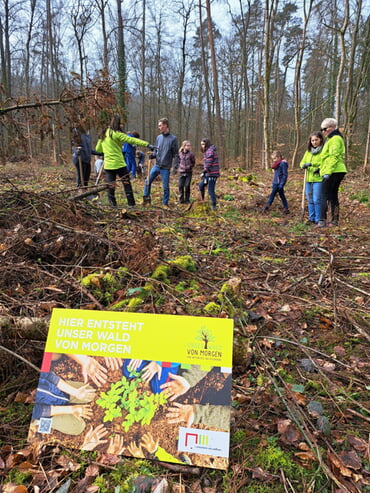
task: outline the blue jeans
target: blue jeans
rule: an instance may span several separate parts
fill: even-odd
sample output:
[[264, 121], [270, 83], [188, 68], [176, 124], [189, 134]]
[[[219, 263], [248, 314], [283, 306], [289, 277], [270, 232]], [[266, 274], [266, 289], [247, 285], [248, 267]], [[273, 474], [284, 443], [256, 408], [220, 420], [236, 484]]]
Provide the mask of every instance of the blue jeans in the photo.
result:
[[133, 178], [136, 178], [136, 161], [135, 154], [128, 153], [124, 153], [125, 160], [128, 170], [131, 174]]
[[317, 223], [320, 219], [321, 195], [321, 182], [306, 182], [306, 186], [305, 191], [308, 204], [308, 208], [309, 220]]
[[273, 185], [272, 186], [272, 191], [269, 197], [267, 204], [268, 208], [272, 204], [277, 193], [279, 194], [284, 209], [288, 209], [288, 203], [284, 193], [284, 189], [283, 188], [279, 188], [279, 184], [275, 184]]
[[154, 165], [150, 172], [148, 185], [144, 188], [144, 197], [150, 196], [151, 190], [151, 184], [159, 174], [161, 175], [163, 191], [163, 204], [168, 205], [170, 194], [169, 180], [170, 178], [170, 169], [163, 169], [156, 165]]
[[215, 189], [216, 185], [217, 177], [209, 177], [205, 179], [203, 178], [201, 181], [198, 186], [199, 189], [201, 194], [202, 200], [204, 200], [205, 190], [205, 189], [208, 184], [208, 192], [211, 199], [212, 207], [215, 208], [216, 206], [216, 196]]

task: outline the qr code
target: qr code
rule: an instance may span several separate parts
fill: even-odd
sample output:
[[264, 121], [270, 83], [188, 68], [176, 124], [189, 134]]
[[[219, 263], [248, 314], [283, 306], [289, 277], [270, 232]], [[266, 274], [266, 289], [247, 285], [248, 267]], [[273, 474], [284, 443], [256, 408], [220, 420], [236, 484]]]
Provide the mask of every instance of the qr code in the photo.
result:
[[40, 418], [39, 426], [38, 428], [38, 432], [41, 433], [50, 434], [51, 432], [51, 427], [52, 419], [50, 418]]

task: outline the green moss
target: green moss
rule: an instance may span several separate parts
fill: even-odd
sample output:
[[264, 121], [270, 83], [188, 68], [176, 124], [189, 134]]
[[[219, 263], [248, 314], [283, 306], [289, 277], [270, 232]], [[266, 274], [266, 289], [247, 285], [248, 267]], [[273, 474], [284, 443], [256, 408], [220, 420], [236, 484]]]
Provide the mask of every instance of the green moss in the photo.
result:
[[143, 304], [143, 299], [138, 297], [135, 297], [130, 300], [127, 306], [130, 312], [131, 311], [132, 311], [137, 307]]
[[9, 473], [9, 479], [11, 483], [14, 483], [18, 485], [26, 485], [31, 482], [32, 478], [32, 474], [29, 472], [22, 472], [17, 469], [18, 468], [13, 468]]
[[186, 255], [178, 257], [176, 259], [169, 262], [170, 265], [178, 267], [189, 272], [194, 272], [198, 269], [197, 268], [194, 261], [190, 255]]
[[190, 210], [186, 215], [190, 217], [198, 218], [202, 218], [206, 217], [207, 219], [210, 215], [212, 217], [212, 221], [214, 221], [214, 215], [215, 215], [211, 208], [210, 203], [206, 202], [194, 202]]
[[155, 472], [156, 468], [149, 461], [141, 460], [126, 460], [122, 465], [118, 464], [110, 471], [97, 477], [93, 484], [99, 487], [99, 493], [110, 493], [114, 491], [121, 493], [131, 493], [134, 489], [133, 481], [140, 475], [147, 476], [156, 476]]
[[266, 447], [260, 448], [255, 457], [255, 462], [263, 469], [273, 474], [278, 474], [281, 468], [287, 476], [291, 478], [294, 477], [299, 467], [292, 459], [290, 452], [284, 451], [276, 444], [277, 439], [273, 437], [267, 439], [268, 443]]
[[261, 261], [265, 261], [270, 262], [274, 264], [282, 264], [288, 262], [288, 259], [286, 258], [277, 258], [273, 257], [261, 256], [260, 259]]
[[91, 286], [91, 285], [95, 285], [99, 283], [100, 283], [100, 281], [101, 275], [100, 275], [96, 273], [92, 273], [82, 278], [81, 281], [80, 281], [83, 286], [87, 288]]
[[170, 269], [168, 265], [164, 265], [162, 264], [157, 267], [153, 273], [151, 277], [152, 278], [159, 281], [169, 284], [169, 281], [168, 277], [169, 273], [169, 269]]
[[183, 281], [179, 282], [175, 287], [175, 289], [178, 293], [182, 293], [185, 291], [190, 291], [190, 295], [193, 292], [197, 293], [199, 290], [199, 284], [194, 280], [189, 281], [191, 282]]
[[231, 444], [235, 444], [241, 442], [246, 438], [246, 434], [244, 430], [240, 429], [239, 428], [231, 437]]
[[[0, 406], [0, 421], [3, 433], [0, 436], [0, 447], [7, 444], [6, 438], [7, 434], [11, 432], [11, 437], [13, 441], [17, 443], [17, 446], [21, 447], [27, 443], [27, 436], [24, 429], [28, 428], [32, 412], [31, 406], [27, 404], [19, 402], [12, 402], [4, 406]], [[8, 392], [6, 390], [4, 396], [4, 387], [0, 394], [3, 399], [9, 398]], [[16, 426], [13, 424], [16, 423]]]
[[190, 255], [184, 255], [177, 258], [168, 262], [168, 264], [162, 264], [157, 267], [153, 273], [151, 277], [152, 278], [168, 284], [170, 283], [168, 276], [176, 270], [176, 268], [180, 268], [189, 272], [195, 272], [197, 269], [195, 263]]
[[156, 233], [164, 235], [169, 234], [174, 235], [172, 234], [176, 235], [178, 234], [174, 228], [168, 227], [163, 227], [165, 228], [160, 228], [156, 229]]
[[175, 286], [175, 290], [179, 293], [183, 293], [188, 287], [186, 282], [183, 281], [179, 283]]
[[[104, 274], [101, 272], [94, 272], [84, 277], [80, 280], [81, 284], [86, 288], [101, 302], [107, 304], [111, 303], [113, 300], [115, 292], [123, 286], [119, 278], [116, 277], [113, 273], [109, 272]], [[120, 271], [120, 275], [124, 272]]]
[[127, 277], [129, 273], [129, 271], [127, 267], [119, 267], [117, 270], [117, 276], [121, 279]]
[[221, 310], [221, 306], [213, 302], [211, 302], [207, 304], [203, 309], [204, 312], [210, 315], [217, 315], [219, 314]]
[[123, 309], [125, 309], [129, 301], [130, 300], [125, 299], [110, 306], [110, 309], [114, 311], [123, 311]]
[[191, 303], [186, 306], [186, 311], [188, 315], [194, 316], [198, 316], [203, 314], [202, 310], [198, 307], [197, 307], [195, 303]]

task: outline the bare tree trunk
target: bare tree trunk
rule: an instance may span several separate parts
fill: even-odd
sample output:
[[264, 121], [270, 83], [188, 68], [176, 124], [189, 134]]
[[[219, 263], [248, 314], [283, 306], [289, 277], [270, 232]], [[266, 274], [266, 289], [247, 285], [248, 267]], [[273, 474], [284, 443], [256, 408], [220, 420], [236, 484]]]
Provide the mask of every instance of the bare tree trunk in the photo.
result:
[[306, 0], [304, 0], [303, 8], [304, 18], [304, 22], [303, 26], [301, 44], [298, 51], [295, 70], [294, 87], [294, 110], [295, 132], [295, 144], [292, 156], [291, 166], [294, 168], [296, 164], [297, 155], [301, 139], [301, 73], [304, 53], [306, 46], [306, 39], [307, 27], [311, 12], [313, 3], [313, 0], [309, 0], [307, 10], [306, 7]]
[[103, 73], [108, 74], [109, 65], [108, 56], [108, 39], [106, 26], [105, 9], [109, 0], [94, 0], [97, 7], [99, 14], [101, 28], [103, 47], [102, 61], [103, 67]]
[[85, 74], [87, 73], [87, 69], [85, 70], [87, 59], [85, 52], [85, 44], [84, 40], [93, 22], [93, 4], [92, 0], [75, 0], [72, 8], [70, 14], [71, 23], [78, 48], [80, 71], [80, 88], [83, 89], [85, 82]]
[[270, 124], [270, 86], [272, 67], [273, 54], [274, 52], [272, 40], [272, 35], [278, 0], [265, 0], [264, 25], [264, 62], [263, 85], [263, 138], [264, 146], [262, 158], [264, 167], [266, 170], [268, 167], [268, 157], [271, 151]]
[[12, 94], [11, 71], [11, 64], [12, 62], [10, 50], [10, 18], [9, 20], [10, 13], [10, 9], [9, 0], [4, 0], [4, 17], [0, 21], [0, 31], [1, 43], [0, 47], [1, 53], [2, 83], [5, 90], [5, 95], [10, 98]]
[[[351, 148], [353, 131], [353, 127], [361, 98], [359, 97], [361, 89], [364, 85], [368, 74], [369, 55], [370, 45], [370, 19], [368, 19], [364, 26], [364, 32], [360, 34], [360, 23], [362, 15], [362, 0], [357, 0], [356, 5], [357, 5], [355, 21], [351, 30], [351, 46], [348, 64], [348, 74], [346, 80], [346, 86], [343, 105], [343, 119], [347, 153], [351, 153]], [[361, 44], [359, 41], [361, 38]]]
[[349, 0], [345, 0], [345, 9], [343, 22], [340, 31], [340, 63], [336, 81], [336, 99], [335, 97], [336, 105], [336, 109], [335, 113], [337, 121], [340, 121], [341, 112], [342, 108], [341, 101], [341, 87], [343, 76], [346, 59], [346, 55], [345, 36], [349, 21]]
[[25, 75], [25, 85], [26, 95], [28, 99], [30, 96], [30, 66], [31, 56], [30, 47], [32, 38], [33, 30], [33, 25], [35, 13], [36, 4], [36, 0], [30, 0], [30, 18], [27, 32], [27, 36], [25, 54], [25, 69], [24, 67]]
[[370, 120], [369, 118], [367, 135], [366, 142], [365, 154], [364, 161], [364, 165], [363, 169], [366, 175], [370, 173], [369, 159], [370, 161]]
[[123, 23], [122, 10], [121, 0], [117, 0], [117, 53], [118, 75], [118, 94], [117, 98], [118, 102], [122, 109], [124, 115], [126, 118], [126, 104], [127, 88], [126, 83], [127, 81], [125, 52], [124, 39]]
[[193, 8], [193, 1], [186, 7], [183, 1], [178, 13], [182, 16], [183, 36], [181, 42], [181, 66], [179, 76], [177, 103], [178, 134], [181, 135], [183, 134], [183, 113], [182, 115], [183, 102], [182, 104], [185, 80], [187, 52], [187, 40], [190, 18], [191, 12]]
[[213, 77], [214, 99], [215, 97], [216, 117], [217, 139], [216, 143], [218, 148], [218, 153], [220, 161], [224, 166], [224, 154], [223, 129], [223, 125], [221, 115], [221, 111], [219, 91], [218, 82], [218, 75], [216, 63], [216, 58], [212, 24], [211, 9], [210, 4], [210, 0], [206, 0], [207, 18], [208, 32], [208, 36], [210, 48], [212, 68]]
[[207, 60], [206, 51], [204, 43], [203, 28], [202, 9], [202, 5], [201, 0], [199, 0], [199, 27], [200, 37], [201, 51], [201, 55], [203, 74], [205, 86], [205, 95], [207, 107], [208, 122], [208, 130], [209, 134], [208, 136], [212, 141], [214, 137], [212, 113], [211, 106], [211, 102], [210, 98], [211, 94], [209, 83], [208, 68]]
[[141, 136], [146, 135], [145, 122], [145, 94], [146, 86], [145, 82], [146, 80], [145, 75], [146, 65], [145, 61], [146, 51], [146, 0], [143, 0], [142, 5], [142, 27], [141, 36], [142, 40], [141, 51]]

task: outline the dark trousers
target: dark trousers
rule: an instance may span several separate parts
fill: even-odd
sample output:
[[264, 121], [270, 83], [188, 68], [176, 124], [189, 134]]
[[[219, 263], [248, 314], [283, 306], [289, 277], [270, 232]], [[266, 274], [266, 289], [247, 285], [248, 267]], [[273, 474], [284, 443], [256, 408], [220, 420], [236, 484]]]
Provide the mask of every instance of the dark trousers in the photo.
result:
[[77, 187], [88, 186], [88, 184], [91, 172], [91, 166], [90, 162], [83, 162], [81, 159], [82, 179], [81, 181], [80, 170], [80, 163], [78, 158], [72, 160], [75, 166], [76, 170], [76, 181]]
[[276, 184], [272, 185], [272, 191], [269, 197], [267, 204], [268, 208], [272, 204], [277, 193], [279, 194], [284, 209], [288, 209], [288, 203], [284, 193], [284, 189], [283, 188], [279, 188], [279, 185], [274, 185]]
[[320, 221], [326, 221], [327, 217], [328, 206], [330, 205], [331, 213], [331, 221], [337, 225], [339, 218], [339, 208], [338, 191], [340, 184], [344, 177], [346, 173], [344, 172], [339, 173], [334, 173], [326, 180], [322, 181], [321, 192], [321, 202], [320, 217]]
[[179, 194], [180, 192], [179, 201], [181, 203], [189, 203], [190, 201], [190, 189], [192, 177], [192, 173], [188, 173], [190, 174], [181, 174], [179, 178]]
[[209, 177], [207, 178], [203, 178], [201, 182], [199, 183], [198, 187], [200, 191], [202, 199], [203, 201], [204, 199], [205, 193], [205, 189], [208, 185], [208, 192], [211, 199], [212, 207], [216, 207], [216, 202], [217, 200], [215, 191], [216, 185], [217, 177]]
[[105, 169], [106, 182], [112, 184], [108, 191], [108, 200], [111, 206], [117, 206], [115, 195], [115, 189], [116, 175], [120, 178], [124, 188], [127, 200], [129, 206], [135, 206], [135, 201], [133, 192], [130, 180], [129, 173], [127, 166], [120, 168], [112, 170], [113, 169]]

